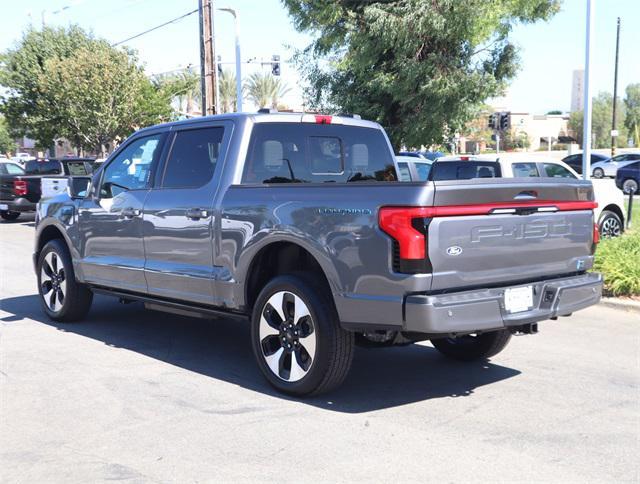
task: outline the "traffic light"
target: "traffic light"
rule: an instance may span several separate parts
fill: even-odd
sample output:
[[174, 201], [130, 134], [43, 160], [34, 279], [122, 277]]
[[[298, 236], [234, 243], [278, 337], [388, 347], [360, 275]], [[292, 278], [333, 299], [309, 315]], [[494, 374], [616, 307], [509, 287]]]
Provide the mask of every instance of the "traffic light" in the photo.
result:
[[496, 122], [496, 113], [493, 113], [488, 116], [488, 128], [491, 129], [497, 129]]
[[280, 76], [280, 56], [278, 55], [273, 55], [272, 58], [272, 74], [275, 76]]
[[499, 124], [499, 128], [501, 131], [505, 131], [509, 128], [510, 114], [509, 112], [502, 112], [501, 114], [500, 112]]

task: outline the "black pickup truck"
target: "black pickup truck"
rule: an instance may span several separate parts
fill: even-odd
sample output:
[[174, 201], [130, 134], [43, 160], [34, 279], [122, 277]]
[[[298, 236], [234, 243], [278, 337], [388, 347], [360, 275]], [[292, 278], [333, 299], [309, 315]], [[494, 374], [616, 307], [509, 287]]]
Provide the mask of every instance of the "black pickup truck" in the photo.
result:
[[42, 199], [50, 198], [66, 191], [68, 176], [83, 176], [90, 175], [93, 170], [92, 158], [75, 158], [51, 159], [40, 159], [27, 162], [24, 169], [17, 164], [9, 162], [0, 163], [0, 175], [2, 182], [0, 196], [0, 216], [6, 220], [16, 220], [23, 212], [35, 212], [37, 203]]
[[34, 212], [36, 209], [36, 205], [41, 196], [41, 176], [35, 175], [26, 175], [24, 169], [15, 163], [8, 162], [4, 162], [0, 164], [0, 217], [5, 220], [16, 220], [23, 212]]

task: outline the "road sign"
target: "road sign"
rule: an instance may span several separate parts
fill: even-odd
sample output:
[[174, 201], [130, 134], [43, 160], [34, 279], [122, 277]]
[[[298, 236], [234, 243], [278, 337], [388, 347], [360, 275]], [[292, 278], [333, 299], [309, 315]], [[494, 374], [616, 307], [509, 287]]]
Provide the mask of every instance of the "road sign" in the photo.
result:
[[613, 137], [617, 137], [619, 135], [619, 131], [617, 129], [615, 130], [611, 130], [610, 136], [611, 135]]

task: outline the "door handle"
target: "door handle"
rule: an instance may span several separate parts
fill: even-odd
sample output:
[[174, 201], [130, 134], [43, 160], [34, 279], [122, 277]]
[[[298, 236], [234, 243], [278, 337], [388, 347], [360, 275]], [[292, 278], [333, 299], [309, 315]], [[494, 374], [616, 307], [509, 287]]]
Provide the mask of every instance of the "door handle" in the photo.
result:
[[186, 211], [186, 216], [187, 218], [197, 220], [202, 218], [206, 218], [209, 216], [209, 212], [205, 209], [197, 208], [191, 208]]
[[129, 208], [124, 208], [121, 213], [124, 217], [129, 218], [139, 217], [141, 214], [141, 210], [139, 209], [135, 209], [131, 207], [127, 207]]

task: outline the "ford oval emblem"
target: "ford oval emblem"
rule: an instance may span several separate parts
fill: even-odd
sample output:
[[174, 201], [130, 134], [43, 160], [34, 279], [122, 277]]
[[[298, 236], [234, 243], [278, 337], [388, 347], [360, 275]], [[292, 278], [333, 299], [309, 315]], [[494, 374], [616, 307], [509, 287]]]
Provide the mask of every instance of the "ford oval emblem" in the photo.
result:
[[446, 253], [449, 255], [454, 256], [460, 255], [463, 251], [463, 249], [459, 246], [451, 246], [446, 249]]

